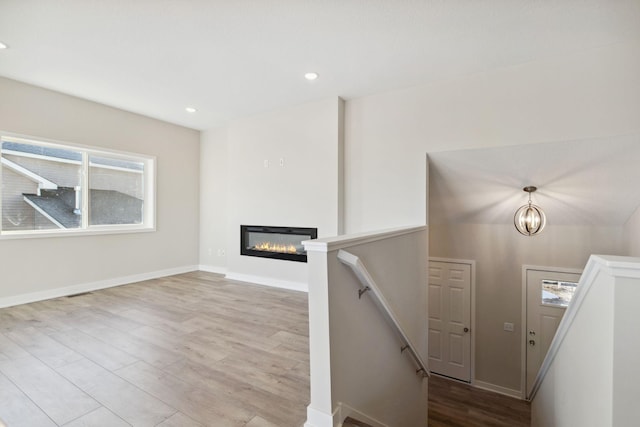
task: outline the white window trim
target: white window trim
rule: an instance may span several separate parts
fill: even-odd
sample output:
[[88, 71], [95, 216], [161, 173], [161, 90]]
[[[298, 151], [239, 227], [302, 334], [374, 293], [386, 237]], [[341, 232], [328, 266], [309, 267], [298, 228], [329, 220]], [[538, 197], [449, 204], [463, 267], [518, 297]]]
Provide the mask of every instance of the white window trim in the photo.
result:
[[[138, 233], [152, 232], [156, 231], [156, 157], [148, 155], [64, 142], [0, 131], [0, 150], [3, 141], [79, 151], [83, 154], [83, 162], [71, 160], [59, 159], [63, 163], [70, 163], [83, 165], [81, 184], [82, 190], [82, 227], [70, 229], [22, 230], [2, 230], [0, 221], [0, 240], [31, 238], [83, 236], [109, 234]], [[124, 160], [144, 163], [144, 171], [128, 170], [133, 173], [139, 173], [143, 174], [144, 189], [143, 224], [125, 224], [89, 225], [89, 196], [89, 177], [88, 173], [89, 167], [103, 167], [99, 165], [90, 165], [89, 156], [117, 158]], [[4, 161], [0, 163], [0, 190], [2, 187], [2, 167], [7, 166], [4, 157], [0, 157]], [[48, 159], [48, 156], [33, 155], [25, 157], [30, 157]], [[4, 154], [17, 155], [13, 150], [5, 150]], [[104, 165], [108, 169], [125, 169]], [[2, 200], [0, 196], [0, 214], [2, 211]], [[55, 184], [47, 180], [51, 185]]]
[[[56, 162], [61, 163], [79, 165], [82, 163], [79, 161], [59, 158], [29, 153], [25, 153], [12, 150], [2, 150], [5, 154], [19, 157], [23, 157]], [[3, 139], [5, 140], [9, 140], [17, 142], [14, 138], [9, 138]], [[33, 144], [35, 141], [30, 141], [27, 143]]]
[[130, 169], [114, 166], [97, 164], [92, 162], [89, 162], [89, 167], [92, 168], [97, 168], [111, 170], [122, 172], [138, 174], [144, 174], [144, 171], [138, 170]]

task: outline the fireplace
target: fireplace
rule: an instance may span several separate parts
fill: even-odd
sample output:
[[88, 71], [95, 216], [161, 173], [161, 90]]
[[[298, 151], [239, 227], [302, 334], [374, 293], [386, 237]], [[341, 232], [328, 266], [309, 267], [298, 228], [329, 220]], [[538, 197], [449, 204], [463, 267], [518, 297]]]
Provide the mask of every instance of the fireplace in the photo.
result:
[[263, 226], [241, 225], [241, 255], [261, 257], [293, 261], [302, 262], [307, 262], [307, 255], [301, 242], [308, 240], [317, 238], [317, 228], [282, 227], [272, 226]]

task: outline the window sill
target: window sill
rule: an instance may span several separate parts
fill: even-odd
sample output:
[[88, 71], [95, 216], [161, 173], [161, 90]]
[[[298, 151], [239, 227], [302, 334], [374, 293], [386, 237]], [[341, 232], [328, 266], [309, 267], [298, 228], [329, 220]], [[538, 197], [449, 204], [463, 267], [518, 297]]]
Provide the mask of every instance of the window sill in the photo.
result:
[[142, 233], [155, 232], [157, 228], [153, 227], [133, 226], [129, 227], [117, 226], [117, 228], [108, 226], [94, 227], [90, 229], [66, 230], [65, 231], [53, 230], [21, 231], [6, 231], [0, 234], [0, 240], [15, 240], [20, 239], [43, 238], [76, 237], [116, 234], [121, 234]]

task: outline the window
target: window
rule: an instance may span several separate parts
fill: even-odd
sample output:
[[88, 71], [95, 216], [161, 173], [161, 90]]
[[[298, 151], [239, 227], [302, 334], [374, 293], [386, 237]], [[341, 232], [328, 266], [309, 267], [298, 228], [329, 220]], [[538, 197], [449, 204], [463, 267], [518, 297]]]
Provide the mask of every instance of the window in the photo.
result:
[[572, 299], [577, 287], [578, 283], [572, 282], [549, 280], [542, 280], [542, 287], [541, 300], [543, 305], [548, 305], [562, 307], [567, 307]]
[[154, 159], [150, 157], [85, 148], [2, 135], [1, 140], [1, 160], [0, 167], [2, 220], [0, 224], [0, 235], [32, 235], [58, 233], [149, 230], [154, 228]]
[[90, 155], [89, 160], [89, 199], [90, 225], [125, 224], [142, 224], [144, 211], [144, 162], [118, 158]]

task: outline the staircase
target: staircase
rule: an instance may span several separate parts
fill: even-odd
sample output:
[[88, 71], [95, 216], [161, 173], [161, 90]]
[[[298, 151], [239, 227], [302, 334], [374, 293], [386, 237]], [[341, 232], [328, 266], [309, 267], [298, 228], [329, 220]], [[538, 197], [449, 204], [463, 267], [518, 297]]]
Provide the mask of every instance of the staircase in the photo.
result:
[[424, 362], [427, 352], [428, 319], [427, 314], [427, 226], [417, 226], [374, 232], [317, 239], [304, 242], [308, 258], [311, 401], [307, 409], [306, 427], [328, 427], [345, 426], [368, 427], [425, 426], [427, 421], [427, 368]]

